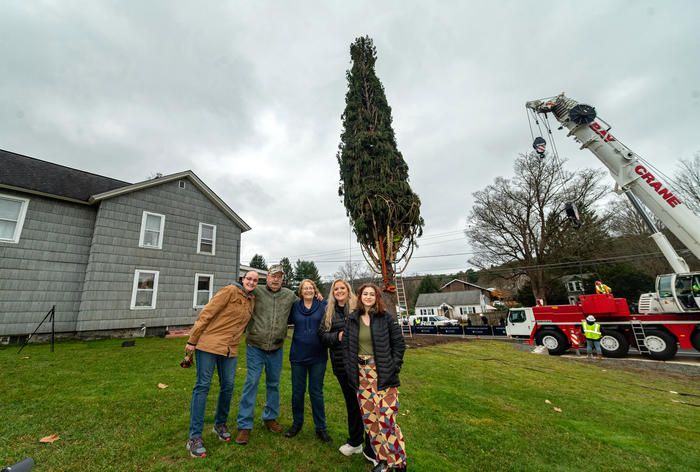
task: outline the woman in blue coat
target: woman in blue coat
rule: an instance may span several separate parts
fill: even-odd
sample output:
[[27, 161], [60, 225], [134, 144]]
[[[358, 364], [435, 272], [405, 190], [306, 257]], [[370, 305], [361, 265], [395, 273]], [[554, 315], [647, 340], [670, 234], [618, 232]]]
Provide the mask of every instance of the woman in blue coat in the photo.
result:
[[304, 279], [299, 286], [299, 293], [300, 299], [293, 304], [289, 317], [289, 323], [294, 325], [290, 354], [292, 382], [292, 402], [293, 424], [284, 434], [289, 438], [296, 436], [301, 430], [304, 422], [304, 398], [308, 382], [309, 397], [311, 402], [312, 414], [317, 436], [320, 440], [327, 443], [332, 441], [326, 430], [326, 422], [323, 387], [327, 361], [327, 350], [321, 343], [317, 333], [326, 309], [326, 302], [318, 300], [319, 290], [312, 280]]

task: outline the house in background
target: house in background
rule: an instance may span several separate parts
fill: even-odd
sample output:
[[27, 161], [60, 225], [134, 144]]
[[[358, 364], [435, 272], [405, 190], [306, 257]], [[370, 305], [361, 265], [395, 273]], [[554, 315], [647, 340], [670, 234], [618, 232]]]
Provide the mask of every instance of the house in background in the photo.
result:
[[472, 283], [468, 282], [458, 279], [452, 279], [451, 281], [445, 284], [440, 288], [440, 292], [444, 293], [451, 292], [476, 291], [489, 298], [491, 290]]
[[468, 316], [468, 315], [486, 313], [490, 311], [495, 311], [496, 309], [490, 305], [491, 301], [490, 298], [475, 290], [467, 291], [427, 293], [419, 295], [416, 303], [415, 312], [418, 315], [441, 315], [449, 317]]
[[[52, 306], [56, 306], [56, 331], [88, 336], [108, 331], [120, 330], [127, 334], [145, 328], [155, 333], [168, 327], [190, 325], [215, 291], [239, 278], [241, 235], [251, 228], [190, 170], [133, 184], [5, 151], [0, 151], [0, 335], [6, 343], [10, 336], [23, 336], [32, 332]], [[51, 326], [44, 326], [39, 332], [47, 332]]]
[[578, 305], [580, 295], [584, 295], [585, 293], [584, 279], [593, 277], [593, 274], [587, 273], [585, 274], [578, 274], [563, 276], [561, 279], [566, 288], [568, 301], [570, 305]]
[[492, 301], [491, 290], [472, 283], [457, 279], [453, 279], [441, 287], [440, 292], [419, 294], [416, 302], [415, 315], [438, 315], [465, 320], [470, 320], [474, 323], [483, 324], [483, 319], [488, 318], [488, 313], [498, 310], [491, 305]]

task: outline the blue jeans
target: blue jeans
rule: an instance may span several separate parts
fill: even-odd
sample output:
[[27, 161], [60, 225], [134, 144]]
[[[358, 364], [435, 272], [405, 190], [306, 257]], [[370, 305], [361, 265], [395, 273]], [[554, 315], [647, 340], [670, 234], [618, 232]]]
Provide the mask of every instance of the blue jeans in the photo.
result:
[[265, 351], [248, 344], [246, 351], [247, 373], [245, 384], [241, 396], [237, 421], [238, 429], [253, 429], [254, 410], [258, 387], [263, 368], [265, 369], [266, 381], [266, 401], [262, 416], [262, 421], [274, 420], [278, 418], [280, 409], [280, 402], [279, 385], [283, 359], [283, 348], [272, 351]]
[[595, 347], [595, 349], [598, 355], [602, 355], [602, 352], [599, 338], [595, 340], [591, 339], [586, 339], [587, 353], [587, 355], [591, 355], [592, 351], [592, 348]]
[[292, 396], [292, 405], [293, 421], [294, 425], [301, 427], [304, 422], [304, 400], [308, 376], [308, 385], [313, 419], [316, 431], [326, 431], [326, 421], [323, 391], [324, 379], [326, 368], [326, 361], [307, 365], [291, 364]]
[[202, 436], [205, 410], [207, 398], [212, 381], [214, 369], [218, 372], [220, 387], [215, 418], [215, 424], [225, 424], [228, 418], [234, 386], [234, 381], [237, 362], [237, 358], [224, 356], [196, 350], [196, 382], [193, 390], [191, 404], [191, 414], [189, 435], [190, 439]]

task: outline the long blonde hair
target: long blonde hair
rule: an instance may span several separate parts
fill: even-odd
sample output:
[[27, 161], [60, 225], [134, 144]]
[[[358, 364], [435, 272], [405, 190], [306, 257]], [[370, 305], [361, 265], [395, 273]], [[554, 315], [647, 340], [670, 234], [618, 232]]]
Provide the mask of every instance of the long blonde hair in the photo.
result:
[[350, 284], [345, 279], [335, 279], [331, 284], [328, 298], [328, 302], [323, 321], [324, 327], [328, 332], [330, 330], [332, 321], [337, 303], [334, 297], [333, 292], [336, 283], [341, 283], [345, 285], [348, 293], [348, 299], [346, 302], [346, 306], [348, 306], [351, 312], [355, 309], [357, 299]]

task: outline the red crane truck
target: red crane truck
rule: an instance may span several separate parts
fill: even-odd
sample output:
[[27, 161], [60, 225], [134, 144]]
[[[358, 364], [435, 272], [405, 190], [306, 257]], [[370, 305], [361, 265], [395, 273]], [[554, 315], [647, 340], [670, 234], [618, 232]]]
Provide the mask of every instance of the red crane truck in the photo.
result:
[[[552, 98], [528, 102], [525, 106], [535, 114], [546, 116], [551, 113], [576, 141], [581, 142], [581, 148], [590, 150], [608, 169], [616, 182], [619, 193], [624, 193], [640, 214], [651, 231], [651, 237], [658, 245], [675, 273], [657, 276], [654, 292], [644, 294], [640, 297], [638, 313], [631, 313], [627, 301], [608, 294], [582, 295], [576, 305], [540, 306], [510, 310], [506, 325], [507, 334], [514, 337], [524, 337], [537, 344], [545, 346], [551, 355], [559, 355], [583, 340], [581, 322], [589, 315], [594, 315], [602, 328], [601, 346], [605, 357], [625, 357], [631, 345], [654, 359], [665, 360], [675, 357], [678, 348], [700, 350], [700, 272], [691, 272], [685, 260], [681, 258], [644, 210], [642, 204], [663, 223], [696, 257], [700, 258], [700, 220], [658, 176], [651, 165], [617, 140], [610, 132], [610, 126], [597, 116], [595, 108], [575, 101], [562, 94]], [[574, 203], [567, 205], [567, 214], [574, 222], [579, 218]], [[541, 146], [544, 141], [539, 137], [534, 144]], [[544, 148], [536, 148], [542, 155]]]

